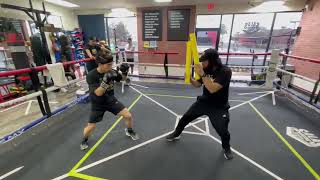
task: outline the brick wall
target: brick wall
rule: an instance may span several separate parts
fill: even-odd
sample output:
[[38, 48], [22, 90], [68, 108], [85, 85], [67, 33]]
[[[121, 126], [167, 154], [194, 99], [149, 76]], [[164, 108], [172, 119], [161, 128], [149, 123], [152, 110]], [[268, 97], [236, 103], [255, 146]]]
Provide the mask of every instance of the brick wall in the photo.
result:
[[[179, 52], [179, 55], [169, 55], [168, 58], [168, 63], [173, 64], [185, 64], [186, 45], [186, 41], [167, 41], [167, 11], [171, 9], [191, 9], [190, 14], [189, 33], [194, 32], [195, 28], [196, 14], [196, 7], [194, 6], [173, 6], [169, 7], [159, 7], [141, 8], [137, 8], [137, 17], [138, 39], [138, 50], [141, 51], [149, 51], [143, 47], [142, 20], [142, 11], [147, 10], [161, 10], [162, 12], [162, 28], [163, 26], [162, 33], [162, 41], [157, 41], [157, 46], [159, 47], [155, 50], [157, 51], [162, 51]], [[139, 62], [148, 63], [163, 63], [164, 57], [164, 55], [149, 55], [145, 54], [143, 55], [139, 54]]]
[[[302, 19], [300, 25], [302, 27], [300, 35], [297, 38], [293, 48], [292, 54], [295, 55], [304, 57], [317, 59], [320, 60], [320, 14], [320, 0], [311, 0], [310, 3], [314, 5], [312, 10], [306, 10], [303, 14]], [[296, 68], [296, 73], [316, 80], [319, 78], [320, 64], [313, 63], [290, 59], [289, 63], [294, 64]]]

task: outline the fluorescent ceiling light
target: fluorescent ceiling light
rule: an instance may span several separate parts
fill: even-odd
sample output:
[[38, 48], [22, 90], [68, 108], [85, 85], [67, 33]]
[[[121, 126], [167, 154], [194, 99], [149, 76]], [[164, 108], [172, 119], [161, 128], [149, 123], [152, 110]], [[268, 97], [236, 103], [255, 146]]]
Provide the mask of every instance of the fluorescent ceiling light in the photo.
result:
[[166, 2], [172, 2], [172, 0], [154, 0], [154, 1], [159, 3]]
[[108, 14], [108, 17], [122, 17], [135, 16], [134, 12], [127, 10], [129, 9], [123, 8], [113, 8], [112, 10], [111, 8], [111, 13]]
[[76, 7], [81, 7], [79, 5], [75, 4], [62, 0], [44, 0], [47, 2], [57, 5], [67, 7], [71, 7], [69, 8]]

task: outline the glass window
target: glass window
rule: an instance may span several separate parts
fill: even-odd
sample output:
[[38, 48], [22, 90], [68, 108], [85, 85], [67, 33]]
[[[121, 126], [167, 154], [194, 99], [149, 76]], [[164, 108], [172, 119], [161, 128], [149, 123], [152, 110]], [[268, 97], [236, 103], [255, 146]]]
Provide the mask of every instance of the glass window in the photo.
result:
[[[262, 53], [266, 51], [267, 46], [274, 14], [272, 13], [267, 13], [265, 14], [236, 14], [234, 20], [230, 50], [230, 52], [248, 52], [253, 51], [256, 53]], [[239, 65], [251, 65], [252, 60], [252, 56], [229, 56], [229, 60], [228, 64]], [[264, 57], [259, 55], [254, 64], [257, 65], [262, 65]]]
[[218, 44], [218, 42], [216, 42], [220, 39], [218, 38], [220, 23], [221, 15], [198, 15], [197, 18], [196, 31], [198, 50], [199, 52], [203, 52], [205, 50], [209, 48], [213, 48], [215, 49]]
[[107, 18], [108, 23], [106, 27], [108, 28], [108, 32], [106, 32], [108, 40], [110, 41], [110, 48], [113, 49], [117, 46], [121, 49], [124, 49], [127, 43], [127, 40], [130, 36], [136, 49], [138, 44], [137, 41], [137, 18], [135, 17], [124, 17], [122, 18]]
[[55, 28], [63, 28], [63, 26], [62, 21], [60, 16], [50, 15], [47, 17], [47, 20], [49, 24], [53, 24]]
[[[234, 15], [223, 15], [222, 17], [220, 33], [219, 48], [219, 52], [227, 52], [228, 50], [228, 46], [230, 38], [231, 29], [232, 21], [232, 16]], [[221, 56], [221, 59], [224, 64], [226, 61], [227, 56]]]
[[296, 31], [297, 27], [299, 27], [302, 15], [302, 13], [300, 12], [294, 12], [292, 13], [279, 13], [277, 14], [274, 26], [271, 42], [269, 50], [270, 51], [273, 49], [278, 49], [283, 50], [289, 47], [289, 48], [293, 46], [294, 40], [296, 35]]
[[[62, 20], [60, 16], [53, 15], [49, 15], [48, 14], [47, 19], [48, 24], [53, 24], [55, 28], [63, 28]], [[45, 17], [45, 15], [44, 14], [40, 14], [41, 19], [43, 20]]]

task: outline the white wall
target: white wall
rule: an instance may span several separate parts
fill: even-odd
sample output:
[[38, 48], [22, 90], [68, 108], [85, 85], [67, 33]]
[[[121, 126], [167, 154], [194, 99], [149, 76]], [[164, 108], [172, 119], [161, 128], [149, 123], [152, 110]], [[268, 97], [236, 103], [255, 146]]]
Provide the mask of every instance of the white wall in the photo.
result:
[[[61, 6], [57, 6], [49, 3], [45, 3], [46, 9], [47, 11], [52, 13], [53, 15], [60, 16], [62, 20], [63, 28], [66, 30], [72, 30], [77, 27], [79, 26], [77, 17], [73, 11], [73, 9], [67, 8]], [[31, 20], [31, 18], [21, 11], [5, 9], [4, 8], [0, 8], [0, 17], [8, 17], [18, 19]], [[0, 3], [4, 3], [18, 6], [29, 7], [29, 1], [27, 0], [0, 0]], [[33, 4], [33, 7], [36, 9], [42, 10], [42, 0], [32, 0]]]

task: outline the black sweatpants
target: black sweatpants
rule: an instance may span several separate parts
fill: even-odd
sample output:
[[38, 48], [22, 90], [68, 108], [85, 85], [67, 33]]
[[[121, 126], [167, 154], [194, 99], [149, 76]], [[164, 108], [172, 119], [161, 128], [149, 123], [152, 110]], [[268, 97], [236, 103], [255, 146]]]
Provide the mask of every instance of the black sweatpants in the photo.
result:
[[222, 147], [225, 149], [229, 149], [230, 147], [230, 134], [228, 130], [229, 118], [229, 113], [228, 109], [222, 109], [213, 107], [208, 105], [207, 103], [197, 100], [188, 110], [182, 117], [179, 122], [177, 126], [175, 131], [176, 135], [180, 135], [186, 126], [192, 121], [197, 118], [201, 116], [206, 115], [208, 116], [210, 120], [212, 125], [215, 129], [218, 134], [221, 138], [222, 143]]

